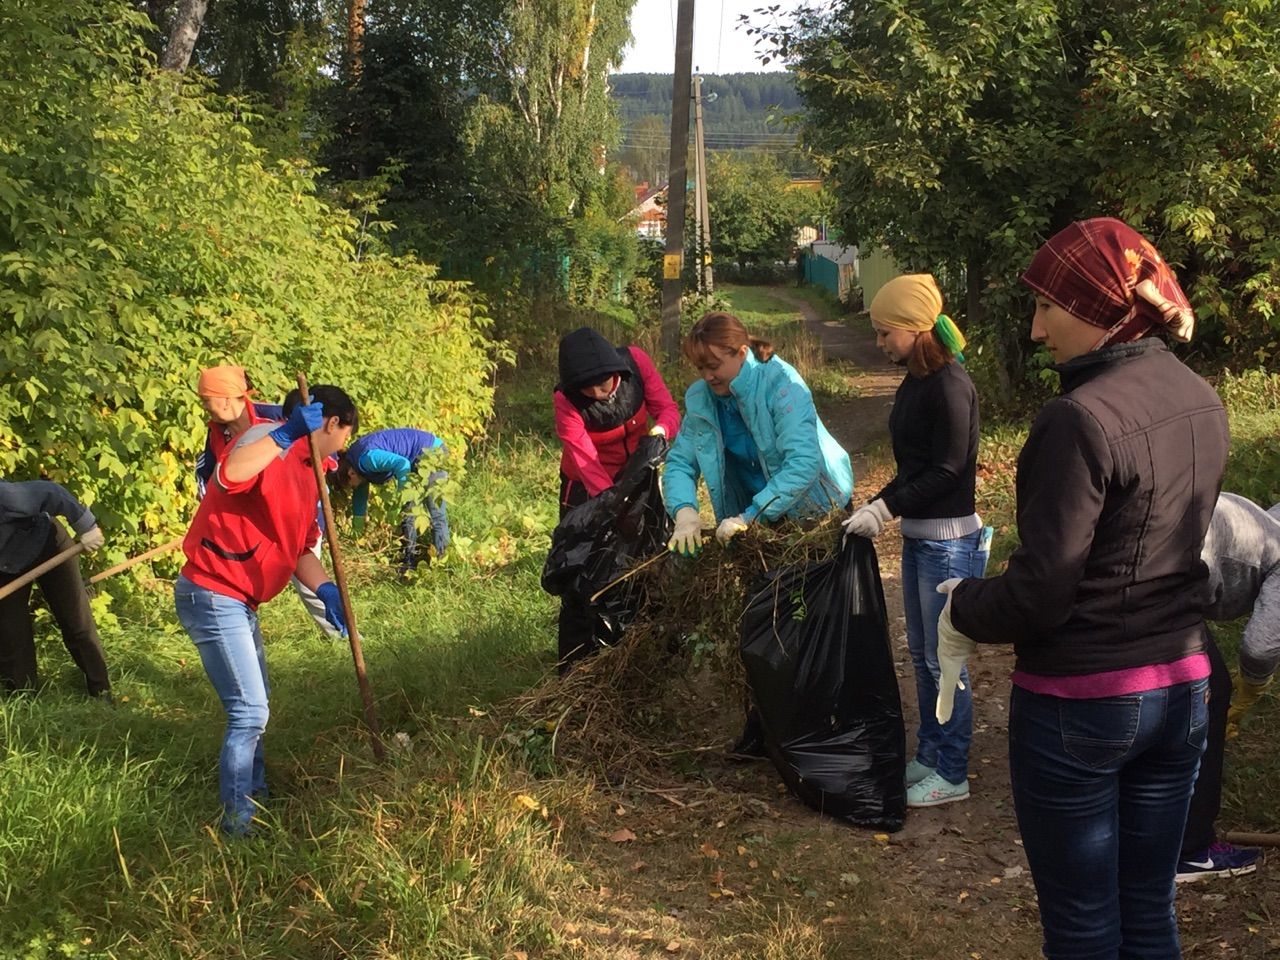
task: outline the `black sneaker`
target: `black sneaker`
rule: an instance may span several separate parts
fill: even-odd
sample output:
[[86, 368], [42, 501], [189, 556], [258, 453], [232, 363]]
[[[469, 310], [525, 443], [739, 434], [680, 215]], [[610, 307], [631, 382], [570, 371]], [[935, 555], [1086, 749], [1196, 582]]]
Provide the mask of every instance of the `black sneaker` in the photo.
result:
[[1239, 848], [1227, 843], [1218, 842], [1202, 851], [1179, 861], [1175, 879], [1177, 883], [1196, 882], [1200, 880], [1249, 874], [1255, 871], [1261, 851], [1254, 848]]

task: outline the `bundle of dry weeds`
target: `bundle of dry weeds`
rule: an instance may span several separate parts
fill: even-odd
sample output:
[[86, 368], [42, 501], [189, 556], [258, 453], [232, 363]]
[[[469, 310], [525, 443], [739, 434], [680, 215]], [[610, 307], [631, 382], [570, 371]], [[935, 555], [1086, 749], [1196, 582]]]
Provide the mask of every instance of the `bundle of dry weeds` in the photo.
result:
[[712, 538], [696, 560], [663, 555], [640, 565], [610, 590], [627, 592], [637, 605], [637, 617], [618, 644], [578, 663], [566, 678], [551, 678], [509, 704], [508, 722], [523, 728], [550, 732], [553, 755], [561, 761], [602, 767], [610, 779], [647, 770], [677, 755], [721, 750], [741, 725], [747, 690], [744, 669], [738, 652], [740, 619], [763, 574], [788, 566], [815, 563], [828, 558], [837, 544], [841, 514], [816, 522], [753, 526], [724, 549]]

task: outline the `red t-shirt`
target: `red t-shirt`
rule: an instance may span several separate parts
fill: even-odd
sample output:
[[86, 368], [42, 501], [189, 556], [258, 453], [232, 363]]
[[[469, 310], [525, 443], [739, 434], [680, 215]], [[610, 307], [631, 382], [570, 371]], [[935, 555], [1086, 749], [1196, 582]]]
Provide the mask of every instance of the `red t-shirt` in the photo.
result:
[[[187, 559], [181, 575], [199, 586], [241, 601], [253, 608], [277, 595], [288, 583], [302, 555], [313, 547], [320, 536], [316, 513], [317, 491], [308, 442], [304, 436], [257, 475], [239, 484], [227, 484], [222, 475], [221, 461], [182, 545]], [[251, 428], [238, 438], [239, 443], [254, 442], [275, 427], [270, 423]]]

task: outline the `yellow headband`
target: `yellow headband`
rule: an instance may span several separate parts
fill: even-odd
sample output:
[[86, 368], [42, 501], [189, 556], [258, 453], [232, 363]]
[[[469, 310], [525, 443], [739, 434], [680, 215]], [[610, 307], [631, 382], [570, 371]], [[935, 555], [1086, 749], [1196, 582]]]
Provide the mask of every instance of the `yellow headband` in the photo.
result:
[[932, 330], [939, 315], [942, 311], [943, 299], [936, 282], [931, 274], [911, 274], [897, 277], [887, 283], [877, 292], [870, 306], [871, 321], [886, 327], [918, 332]]

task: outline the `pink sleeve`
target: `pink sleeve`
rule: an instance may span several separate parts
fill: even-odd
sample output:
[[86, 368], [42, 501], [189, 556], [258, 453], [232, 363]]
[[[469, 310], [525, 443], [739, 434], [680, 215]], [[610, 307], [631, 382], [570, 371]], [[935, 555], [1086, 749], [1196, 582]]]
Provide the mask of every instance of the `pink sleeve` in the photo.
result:
[[562, 461], [564, 472], [570, 479], [579, 480], [585, 485], [590, 496], [595, 496], [614, 485], [609, 474], [600, 463], [596, 447], [588, 434], [581, 416], [560, 391], [555, 391], [553, 400], [557, 433], [562, 442], [565, 456]]
[[665, 429], [669, 441], [674, 440], [679, 428], [680, 420], [679, 410], [658, 370], [647, 353], [638, 347], [633, 346], [628, 348], [641, 374], [644, 389], [646, 406], [657, 424]]

